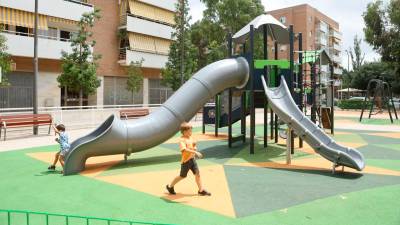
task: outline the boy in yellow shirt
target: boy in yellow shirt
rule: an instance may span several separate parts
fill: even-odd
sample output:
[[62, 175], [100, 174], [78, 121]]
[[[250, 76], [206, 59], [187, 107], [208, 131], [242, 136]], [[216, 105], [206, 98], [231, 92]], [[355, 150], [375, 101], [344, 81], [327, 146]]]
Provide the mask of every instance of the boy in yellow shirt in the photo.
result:
[[175, 195], [176, 193], [174, 187], [177, 183], [187, 177], [187, 173], [191, 170], [195, 176], [196, 181], [198, 188], [198, 194], [202, 196], [210, 196], [211, 194], [202, 188], [202, 184], [199, 169], [195, 159], [195, 156], [202, 159], [202, 155], [199, 151], [198, 153], [196, 143], [192, 137], [192, 126], [188, 123], [181, 123], [181, 133], [182, 135], [180, 139], [180, 145], [179, 145], [182, 156], [181, 162], [181, 166], [180, 175], [174, 178], [170, 185], [166, 185], [166, 188], [170, 194]]

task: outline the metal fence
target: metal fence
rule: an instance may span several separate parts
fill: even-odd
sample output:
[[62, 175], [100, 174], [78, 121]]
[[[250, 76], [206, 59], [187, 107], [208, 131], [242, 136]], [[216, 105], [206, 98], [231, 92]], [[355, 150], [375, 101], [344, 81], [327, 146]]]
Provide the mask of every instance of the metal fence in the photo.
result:
[[123, 225], [136, 225], [140, 224], [153, 225], [172, 225], [174, 224], [169, 224], [150, 222], [123, 220], [104, 218], [90, 217], [70, 215], [59, 214], [40, 212], [36, 212], [21, 210], [4, 210], [0, 209], [0, 225], [54, 225], [71, 225], [69, 224], [78, 225], [94, 225], [94, 224], [98, 225], [102, 224], [107, 225], [116, 225], [114, 224]]
[[[160, 104], [150, 104], [146, 105], [140, 104], [135, 105], [113, 105], [91, 106], [77, 106], [55, 107], [39, 107], [38, 110], [39, 113], [44, 113], [51, 114], [53, 119], [54, 123], [61, 123], [66, 125], [70, 129], [90, 128], [98, 126], [112, 114], [119, 117], [119, 111], [124, 108], [149, 108], [151, 112], [160, 107]], [[30, 107], [28, 108], [6, 108], [0, 109], [0, 115], [27, 114], [32, 113], [33, 109]]]

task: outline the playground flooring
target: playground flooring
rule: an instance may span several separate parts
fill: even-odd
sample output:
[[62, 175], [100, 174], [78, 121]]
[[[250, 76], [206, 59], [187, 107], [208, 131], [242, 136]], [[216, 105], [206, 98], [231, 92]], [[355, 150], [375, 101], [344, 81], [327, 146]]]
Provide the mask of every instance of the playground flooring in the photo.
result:
[[[194, 132], [200, 150], [206, 158], [198, 160], [204, 185], [213, 195], [209, 197], [198, 197], [194, 178], [191, 174], [175, 188], [178, 193], [175, 197], [166, 193], [165, 186], [179, 171], [180, 154], [177, 147], [178, 135], [152, 149], [131, 155], [126, 163], [121, 155], [90, 158], [87, 163], [87, 170], [78, 175], [64, 177], [60, 173], [47, 171], [47, 167], [58, 148], [56, 145], [36, 147], [0, 153], [0, 209], [14, 209], [87, 216], [178, 224], [238, 224], [242, 225], [275, 224], [333, 224], [379, 224], [396, 225], [400, 223], [400, 132], [383, 132], [355, 129], [350, 130], [338, 129], [334, 135], [335, 141], [350, 147], [355, 147], [363, 153], [366, 159], [366, 169], [361, 172], [346, 168], [342, 172], [340, 167], [334, 175], [331, 171], [331, 163], [317, 155], [306, 143], [301, 150], [296, 146], [291, 165], [286, 164], [285, 140], [281, 139], [278, 144], [270, 142], [267, 149], [263, 148], [262, 135], [262, 126], [257, 126], [256, 132], [259, 136], [256, 143], [255, 155], [250, 155], [248, 145], [237, 143], [229, 150], [226, 140], [226, 130], [222, 129], [219, 138], [212, 136], [212, 127], [203, 135], [197, 127]], [[342, 123], [356, 123], [351, 117]], [[0, 216], [0, 224], [4, 224], [4, 217]]]

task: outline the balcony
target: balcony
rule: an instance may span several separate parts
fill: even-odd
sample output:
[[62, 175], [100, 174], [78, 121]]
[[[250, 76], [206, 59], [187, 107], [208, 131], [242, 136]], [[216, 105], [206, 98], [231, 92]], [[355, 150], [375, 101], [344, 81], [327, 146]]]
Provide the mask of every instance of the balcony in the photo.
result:
[[338, 63], [336, 64], [341, 64], [342, 60], [342, 57], [339, 55], [333, 55], [332, 58], [333, 62]]
[[334, 30], [333, 29], [330, 33], [330, 36], [337, 40], [342, 40], [342, 33], [338, 31]]
[[341, 45], [337, 44], [333, 44], [333, 49], [337, 51], [341, 52]]
[[322, 22], [320, 22], [317, 27], [318, 30], [326, 34], [328, 33], [328, 25], [326, 23]]
[[342, 69], [338, 67], [334, 67], [334, 74], [337, 75], [342, 75], [343, 74], [343, 70]]
[[171, 35], [173, 31], [172, 27], [167, 25], [158, 23], [143, 19], [135, 17], [131, 15], [125, 15], [126, 19], [126, 27], [127, 31], [142, 34], [161, 38], [171, 40]]
[[175, 4], [177, 4], [177, 0], [161, 0], [163, 1], [157, 0], [138, 0], [141, 2], [151, 5], [171, 11], [175, 11]]
[[158, 54], [154, 53], [135, 50], [128, 48], [124, 48], [120, 50], [119, 63], [120, 65], [124, 66], [128, 66], [131, 62], [135, 62], [143, 60], [142, 66], [148, 68], [152, 68], [159, 69], [164, 68], [168, 60], [168, 55]]
[[[34, 39], [31, 34], [9, 31], [5, 31], [3, 34], [7, 40], [6, 45], [7, 43], [8, 48], [7, 52], [13, 56], [29, 57], [33, 57], [34, 53]], [[61, 58], [61, 54], [62, 50], [66, 52], [72, 52], [72, 49], [68, 40], [62, 39], [46, 36], [39, 36], [38, 41], [38, 54], [39, 58], [51, 59], [55, 59], [59, 60]]]
[[[75, 21], [79, 21], [83, 13], [93, 11], [93, 6], [89, 4], [85, 3], [85, 1], [73, 0], [39, 0], [39, 14], [61, 18]], [[10, 0], [6, 1], [0, 1], [0, 6], [21, 10], [21, 11], [34, 12], [34, 1], [20, 0]]]

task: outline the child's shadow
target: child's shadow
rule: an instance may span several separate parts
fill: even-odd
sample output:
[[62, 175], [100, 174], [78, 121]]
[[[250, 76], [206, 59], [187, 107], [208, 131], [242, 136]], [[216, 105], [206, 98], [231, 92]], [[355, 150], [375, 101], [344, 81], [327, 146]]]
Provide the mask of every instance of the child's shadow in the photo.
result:
[[162, 200], [167, 202], [168, 203], [186, 203], [189, 201], [181, 201], [177, 202], [174, 200], [179, 200], [179, 199], [187, 197], [191, 197], [198, 196], [198, 194], [188, 194], [178, 193], [175, 195], [171, 195], [167, 193], [164, 193], [165, 195], [161, 197]]
[[62, 172], [60, 171], [55, 170], [51, 171], [52, 170], [48, 170], [46, 171], [40, 172], [39, 174], [35, 174], [35, 176], [40, 176], [55, 175], [62, 175]]

